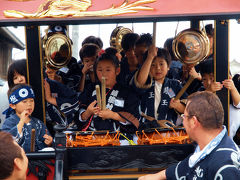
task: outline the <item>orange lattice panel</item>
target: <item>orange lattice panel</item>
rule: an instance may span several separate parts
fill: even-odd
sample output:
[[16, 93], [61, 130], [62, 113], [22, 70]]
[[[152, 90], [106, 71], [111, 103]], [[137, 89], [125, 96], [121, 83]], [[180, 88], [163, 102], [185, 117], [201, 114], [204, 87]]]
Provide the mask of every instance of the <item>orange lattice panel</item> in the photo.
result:
[[144, 145], [163, 144], [183, 144], [190, 143], [190, 140], [187, 134], [183, 128], [178, 129], [174, 129], [173, 128], [169, 129], [154, 129], [151, 131], [146, 131], [145, 133], [144, 129], [142, 132], [137, 132], [136, 134], [138, 137], [138, 145]]
[[119, 131], [115, 132], [108, 132], [110, 131], [105, 132], [94, 131], [90, 132], [82, 132], [70, 133], [66, 133], [67, 141], [67, 147], [81, 147], [100, 146], [119, 146], [120, 144], [120, 143], [119, 139], [120, 135]]

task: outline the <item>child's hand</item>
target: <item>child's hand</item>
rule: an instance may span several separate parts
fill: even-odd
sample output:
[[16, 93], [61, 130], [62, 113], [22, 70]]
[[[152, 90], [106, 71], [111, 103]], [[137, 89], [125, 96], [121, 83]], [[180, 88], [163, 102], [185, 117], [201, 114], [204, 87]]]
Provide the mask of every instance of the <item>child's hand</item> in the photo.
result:
[[83, 69], [82, 68], [82, 73], [85, 74], [89, 72], [91, 68], [92, 69], [93, 68], [93, 64], [92, 64], [88, 62], [89, 63], [85, 63]]
[[55, 80], [56, 70], [54, 70], [50, 68], [47, 67], [45, 71], [49, 79], [54, 80]]
[[97, 102], [95, 99], [87, 108], [86, 111], [81, 115], [83, 115], [82, 118], [84, 119], [88, 119], [90, 116], [96, 114], [94, 115], [98, 115], [99, 110], [100, 112], [100, 107], [96, 106], [95, 108], [95, 106]]
[[97, 102], [95, 99], [87, 108], [86, 111], [81, 114], [81, 118], [84, 120], [86, 120], [91, 116], [95, 114], [96, 115], [98, 115], [98, 113], [100, 110], [101, 109], [97, 106], [96, 108], [95, 106]]
[[45, 139], [44, 142], [47, 146], [51, 146], [52, 142], [53, 142], [53, 138], [49, 135], [48, 136], [48, 132], [46, 128], [45, 130], [45, 135], [42, 137]]
[[24, 122], [24, 124], [27, 124], [29, 121], [29, 116], [30, 114], [28, 110], [24, 110], [20, 115], [20, 121]]
[[177, 109], [181, 103], [179, 99], [174, 99], [173, 97], [170, 101], [169, 107], [175, 109]]
[[179, 99], [176, 99], [172, 98], [170, 102], [169, 107], [174, 109], [181, 113], [184, 113], [185, 107], [186, 106], [182, 104]]
[[113, 118], [115, 114], [114, 112], [108, 109], [103, 110], [99, 111], [98, 116], [102, 118], [103, 119], [113, 119]]
[[44, 81], [45, 97], [46, 101], [51, 104], [57, 106], [57, 103], [56, 98], [52, 97], [51, 92], [50, 86], [46, 79]]
[[47, 133], [42, 137], [45, 139], [44, 142], [47, 146], [51, 146], [53, 141], [53, 138], [49, 135]]
[[97, 102], [95, 99], [87, 108], [87, 110], [91, 115], [94, 114], [98, 113], [100, 109], [97, 105], [95, 108], [95, 106]]
[[50, 86], [46, 79], [44, 81], [45, 97], [47, 101], [51, 96], [51, 93]]
[[223, 86], [220, 82], [212, 82], [209, 87], [210, 88], [205, 89], [208, 91], [215, 92], [220, 90], [224, 87]]
[[189, 70], [189, 75], [193, 77], [195, 78], [193, 79], [196, 79], [201, 80], [202, 78], [200, 74], [196, 72], [195, 67], [191, 67], [190, 72]]
[[157, 47], [153, 44], [149, 47], [148, 52], [148, 58], [153, 60], [155, 56], [156, 57], [157, 56], [158, 48], [155, 48]]
[[22, 132], [22, 131], [24, 124], [25, 124], [29, 123], [31, 119], [29, 118], [30, 112], [28, 110], [24, 110], [20, 115], [19, 117], [20, 119], [19, 124], [18, 122], [17, 128], [20, 135]]
[[231, 78], [229, 79], [225, 79], [227, 80], [222, 81], [223, 86], [229, 90], [231, 91], [231, 90], [235, 89], [235, 87], [234, 83]]

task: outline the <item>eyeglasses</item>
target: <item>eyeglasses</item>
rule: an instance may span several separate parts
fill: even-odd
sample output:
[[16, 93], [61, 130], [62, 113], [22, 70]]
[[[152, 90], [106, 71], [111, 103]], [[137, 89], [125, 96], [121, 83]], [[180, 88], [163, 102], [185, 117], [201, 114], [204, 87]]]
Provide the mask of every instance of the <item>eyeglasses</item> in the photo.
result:
[[192, 115], [187, 115], [183, 114], [180, 116], [184, 119], [194, 116]]

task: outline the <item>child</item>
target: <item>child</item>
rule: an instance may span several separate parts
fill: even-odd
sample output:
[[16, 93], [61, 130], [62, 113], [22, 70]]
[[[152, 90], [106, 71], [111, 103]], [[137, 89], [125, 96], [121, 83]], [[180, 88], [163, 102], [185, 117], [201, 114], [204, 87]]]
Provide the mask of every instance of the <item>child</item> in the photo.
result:
[[80, 97], [81, 107], [79, 115], [79, 119], [82, 124], [84, 124], [82, 127], [83, 130], [90, 130], [94, 131], [99, 130], [104, 130], [115, 131], [119, 130], [122, 132], [134, 133], [137, 129], [139, 125], [139, 112], [138, 108], [139, 104], [138, 100], [134, 93], [128, 88], [126, 88], [116, 82], [116, 76], [120, 73], [119, 62], [116, 56], [109, 54], [104, 53], [99, 57], [94, 66], [94, 71], [99, 81], [101, 81], [102, 77], [105, 77], [106, 81], [106, 110], [100, 110], [97, 104], [96, 99], [96, 95], [95, 84], [90, 84], [84, 92]]
[[[137, 92], [141, 94], [141, 111], [146, 115], [154, 118], [157, 120], [168, 120], [175, 124], [177, 120], [178, 114], [175, 112], [184, 113], [185, 106], [178, 100], [173, 99], [182, 88], [178, 80], [170, 79], [166, 78], [171, 62], [171, 58], [169, 53], [166, 49], [158, 48], [152, 45], [149, 49], [147, 58], [142, 66], [139, 71], [137, 71], [130, 83], [136, 88]], [[153, 124], [147, 120], [143, 118], [143, 123], [144, 123], [142, 128], [155, 127], [157, 126], [157, 123]], [[186, 98], [188, 96], [185, 94], [183, 94], [182, 98]], [[178, 126], [181, 123], [177, 123]]]
[[105, 49], [105, 53], [110, 54], [117, 56], [117, 57], [120, 63], [122, 58], [121, 52], [120, 54], [117, 49], [114, 47], [109, 47]]
[[202, 77], [202, 81], [203, 87], [202, 86], [200, 90], [204, 90], [212, 92], [215, 92], [221, 90], [223, 86], [220, 82], [215, 82], [214, 79], [214, 72], [213, 74], [214, 69], [213, 65], [213, 61], [205, 61], [200, 64], [200, 73]]
[[79, 108], [78, 95], [75, 91], [64, 84], [61, 83], [57, 81], [46, 78], [44, 82], [45, 93], [46, 105], [46, 112], [47, 126], [53, 136], [55, 133], [53, 129], [54, 124], [59, 123], [57, 124], [62, 124], [66, 126], [74, 126], [74, 122], [73, 121], [75, 114], [78, 110]]
[[135, 33], [128, 33], [124, 35], [121, 42], [121, 45], [123, 49], [125, 56], [124, 55], [121, 61], [121, 71], [117, 78], [117, 81], [123, 85], [128, 86], [131, 79], [134, 74], [139, 67], [140, 66], [137, 58], [135, 52], [136, 43], [139, 38], [139, 35]]
[[232, 79], [233, 78], [225, 79], [224, 81], [220, 82], [215, 82], [214, 79], [213, 69], [214, 71], [213, 65], [213, 61], [205, 61], [201, 64], [200, 68], [201, 70], [202, 80], [204, 88], [203, 90], [214, 92], [219, 91], [224, 87], [228, 89], [230, 92], [230, 96], [229, 117], [230, 126], [229, 131], [229, 135], [232, 139], [236, 133], [238, 128], [240, 127], [240, 122], [239, 124], [238, 118], [240, 114], [240, 96], [239, 92], [240, 88], [239, 85], [239, 81], [236, 79], [237, 75], [234, 77], [235, 81], [234, 83]]
[[79, 53], [79, 55], [83, 64], [83, 66], [79, 69], [81, 69], [82, 75], [80, 80], [78, 92], [83, 92], [85, 87], [90, 83], [95, 82], [95, 76], [93, 70], [93, 66], [98, 56], [98, 54], [100, 50], [98, 46], [94, 44], [90, 43], [88, 44], [84, 44]]
[[147, 34], [141, 34], [135, 45], [136, 45], [135, 48], [135, 54], [138, 60], [138, 64], [141, 65], [143, 64], [144, 58], [145, 55], [149, 48], [152, 44], [152, 37], [150, 33], [145, 33]]
[[8, 69], [8, 73], [7, 77], [9, 89], [10, 89], [17, 84], [21, 84], [26, 83], [27, 76], [26, 63], [26, 59], [21, 59], [23, 60], [19, 60], [14, 62], [10, 65]]
[[98, 37], [93, 36], [89, 36], [87, 37], [83, 40], [82, 45], [83, 46], [86, 44], [92, 43], [90, 44], [96, 44], [99, 48], [101, 51], [103, 47], [103, 43], [102, 40]]
[[5, 120], [5, 121], [2, 128], [3, 130], [11, 133], [15, 138], [19, 145], [21, 145], [25, 151], [26, 152], [30, 152], [31, 140], [31, 133], [32, 129], [35, 129], [35, 150], [37, 151], [42, 149], [48, 146], [51, 146], [53, 140], [52, 137], [47, 134], [47, 130], [44, 124], [39, 120], [37, 118], [31, 117], [31, 115], [34, 109], [34, 93], [31, 87], [25, 84], [21, 84], [14, 86], [9, 92], [9, 106], [10, 106], [9, 110], [14, 111], [15, 113]]
[[1, 94], [0, 99], [1, 99], [0, 112], [0, 118], [2, 121], [1, 125], [0, 123], [0, 129], [2, 125], [5, 119], [5, 118], [9, 117], [9, 114], [3, 114], [4, 111], [9, 107], [8, 100], [7, 91], [17, 84], [27, 83], [27, 72], [26, 63], [26, 59], [20, 59], [22, 60], [15, 61], [8, 67], [7, 78], [7, 84], [6, 82], [1, 90]]
[[168, 72], [167, 76], [170, 80], [171, 79], [181, 80], [182, 68], [183, 65], [182, 64], [175, 56], [172, 49], [172, 46], [174, 38], [169, 38], [165, 41], [164, 45], [164, 49], [168, 50], [169, 54], [170, 52], [171, 58], [171, 63], [170, 70]]
[[214, 76], [213, 72], [214, 68], [213, 65], [213, 61], [204, 61], [200, 66], [203, 84], [204, 85], [204, 89], [207, 91], [215, 92], [220, 90], [224, 87], [228, 89], [230, 92], [230, 96], [229, 117], [229, 124], [230, 126], [229, 131], [229, 135], [232, 139], [233, 138], [237, 131], [237, 130], [240, 126], [238, 119], [240, 115], [240, 93], [239, 95], [240, 88], [239, 84], [240, 80], [239, 81], [236, 74], [234, 77], [234, 82], [231, 77], [221, 82], [215, 82], [214, 80]]
[[[238, 74], [236, 74], [233, 78], [232, 80], [231, 76], [229, 79], [224, 79], [226, 80], [222, 81], [223, 86], [229, 90], [230, 92], [230, 98], [229, 115], [229, 127], [230, 125], [229, 131], [229, 135], [232, 139], [236, 135], [237, 131], [240, 126], [240, 120], [239, 122], [240, 112], [240, 93], [239, 95], [240, 89], [240, 79]], [[236, 142], [238, 145], [239, 143], [238, 141], [238, 143]]]

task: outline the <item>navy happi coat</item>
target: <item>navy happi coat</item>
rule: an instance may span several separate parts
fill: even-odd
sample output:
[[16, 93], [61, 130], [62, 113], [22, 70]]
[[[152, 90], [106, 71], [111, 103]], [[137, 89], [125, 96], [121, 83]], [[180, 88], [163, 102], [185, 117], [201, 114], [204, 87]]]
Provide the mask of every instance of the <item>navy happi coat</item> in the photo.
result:
[[73, 120], [76, 112], [79, 110], [79, 106], [78, 95], [75, 91], [63, 84], [59, 82], [53, 80], [47, 79], [48, 84], [49, 83], [51, 91], [52, 96], [56, 98], [57, 106], [55, 106], [49, 103], [48, 102], [46, 107], [47, 111], [47, 120], [56, 122], [60, 124], [68, 125], [68, 124], [72, 123]]
[[[139, 101], [137, 97], [131, 89], [127, 87], [125, 87], [119, 84], [115, 84], [113, 88], [111, 89], [106, 88], [106, 107], [114, 112], [117, 112], [120, 116], [126, 120], [126, 123], [121, 123], [118, 121], [111, 119], [107, 119], [103, 120], [103, 119], [97, 116], [93, 116], [91, 117], [86, 121], [81, 120], [81, 118], [79, 118], [82, 127], [79, 128], [86, 128], [86, 126], [89, 126], [87, 130], [107, 130], [114, 131], [118, 130], [122, 132], [130, 132], [132, 133], [136, 131], [139, 125]], [[81, 102], [79, 114], [80, 114], [86, 110], [90, 103], [92, 103], [95, 99], [96, 101], [96, 95], [95, 84], [89, 84], [89, 85], [85, 90], [80, 96], [80, 102]]]
[[[161, 91], [161, 100], [159, 104], [157, 112], [158, 116], [157, 120], [168, 120], [174, 123], [175, 125], [178, 115], [174, 109], [170, 108], [169, 109], [170, 100], [175, 97], [182, 88], [180, 82], [174, 79], [171, 79], [165, 78]], [[147, 115], [153, 117], [155, 117], [154, 112], [155, 90], [155, 81], [149, 78], [148, 79], [146, 83], [146, 86], [142, 87], [139, 87], [138, 83], [136, 81], [136, 77], [137, 73], [133, 78], [130, 83], [131, 85], [135, 90], [138, 94], [141, 99], [141, 112], [142, 112]], [[187, 98], [187, 94], [185, 92], [180, 99], [184, 99]], [[143, 119], [143, 121], [148, 121], [144, 119]]]
[[224, 180], [236, 180], [240, 179], [240, 153], [239, 149], [235, 143], [230, 139], [226, 133], [218, 146], [208, 155], [194, 166], [189, 168], [189, 158], [190, 156], [177, 164], [170, 166], [166, 171], [166, 175], [168, 180], [182, 179], [187, 180]]
[[2, 125], [2, 130], [8, 132], [12, 134], [12, 135], [20, 146], [24, 149], [25, 152], [30, 152], [31, 144], [31, 135], [32, 129], [35, 129], [35, 150], [38, 151], [48, 146], [44, 143], [44, 141], [45, 139], [43, 137], [45, 133], [46, 135], [46, 127], [43, 122], [36, 118], [32, 117], [30, 117], [31, 119], [29, 123], [28, 124], [24, 124], [22, 131], [22, 135], [20, 135], [18, 131], [17, 126], [20, 120], [20, 119], [16, 114], [12, 114], [10, 117], [5, 120], [3, 126]]

